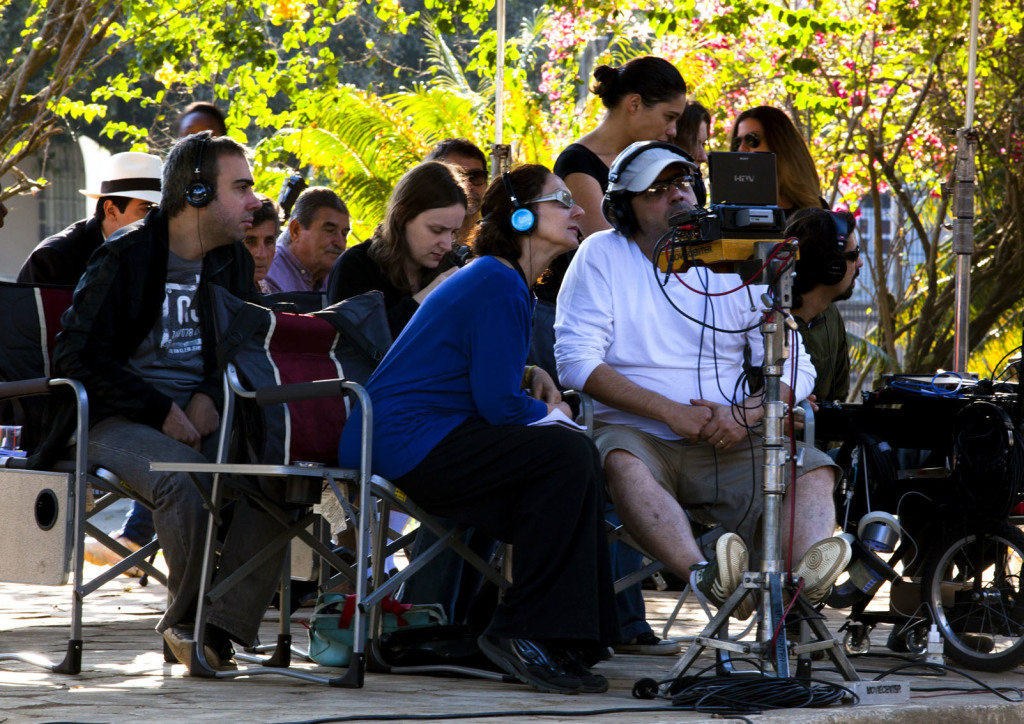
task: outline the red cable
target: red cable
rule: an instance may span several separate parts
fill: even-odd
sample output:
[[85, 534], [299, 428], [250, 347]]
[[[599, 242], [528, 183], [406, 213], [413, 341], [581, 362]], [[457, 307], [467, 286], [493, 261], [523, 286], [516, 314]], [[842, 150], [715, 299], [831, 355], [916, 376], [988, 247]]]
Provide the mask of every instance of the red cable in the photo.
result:
[[792, 574], [792, 565], [795, 522], [795, 505], [797, 480], [796, 471], [796, 453], [794, 400], [796, 385], [796, 374], [798, 363], [798, 348], [795, 330], [793, 334], [793, 338], [790, 345], [793, 352], [791, 371], [790, 398], [787, 402], [789, 419], [789, 431], [791, 482], [790, 509], [790, 526], [786, 567], [787, 573]]
[[698, 294], [710, 297], [725, 296], [737, 292], [753, 283], [756, 278], [763, 272], [785, 246], [785, 242], [776, 245], [772, 252], [759, 269], [750, 278], [734, 289], [728, 291], [713, 293], [692, 288], [681, 278], [679, 271], [673, 271], [673, 275], [685, 288]]
[[774, 631], [771, 639], [773, 648], [774, 648], [777, 638], [786, 619], [793, 607], [804, 586], [804, 581], [802, 577], [793, 596], [783, 612], [783, 614]]

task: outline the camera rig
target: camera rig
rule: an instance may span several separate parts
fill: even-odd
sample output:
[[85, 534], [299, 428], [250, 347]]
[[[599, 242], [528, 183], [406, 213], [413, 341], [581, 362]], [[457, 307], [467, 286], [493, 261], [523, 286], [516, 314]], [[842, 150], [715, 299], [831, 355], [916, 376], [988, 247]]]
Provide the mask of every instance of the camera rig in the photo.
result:
[[735, 272], [746, 278], [757, 273], [782, 240], [785, 223], [785, 213], [777, 206], [712, 205], [708, 208], [691, 208], [669, 218], [669, 238], [658, 246], [656, 261], [661, 272], [684, 272], [695, 266], [709, 267], [712, 271], [722, 273]]

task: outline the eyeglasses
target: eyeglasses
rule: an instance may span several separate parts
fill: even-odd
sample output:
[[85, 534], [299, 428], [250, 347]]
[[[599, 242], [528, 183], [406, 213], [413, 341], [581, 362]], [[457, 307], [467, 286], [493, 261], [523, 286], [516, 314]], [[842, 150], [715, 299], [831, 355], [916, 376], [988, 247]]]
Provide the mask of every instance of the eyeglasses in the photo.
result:
[[560, 204], [567, 209], [571, 209], [576, 203], [568, 190], [564, 189], [559, 189], [551, 194], [533, 199], [525, 203], [532, 204], [547, 201], [554, 201]]
[[745, 143], [748, 148], [757, 149], [761, 143], [761, 138], [759, 134], [755, 132], [750, 132], [742, 136], [733, 138], [731, 145], [731, 150], [734, 152], [738, 151], [741, 145]]
[[842, 252], [842, 255], [848, 262], [855, 263], [858, 261], [861, 251], [860, 246], [856, 246], [853, 250], [847, 251]]
[[486, 171], [479, 169], [471, 171], [466, 171], [465, 175], [470, 184], [477, 186], [481, 186], [487, 184], [487, 175]]
[[685, 174], [673, 179], [654, 183], [641, 193], [648, 200], [653, 201], [659, 198], [673, 187], [680, 191], [684, 191], [693, 186], [693, 176]]

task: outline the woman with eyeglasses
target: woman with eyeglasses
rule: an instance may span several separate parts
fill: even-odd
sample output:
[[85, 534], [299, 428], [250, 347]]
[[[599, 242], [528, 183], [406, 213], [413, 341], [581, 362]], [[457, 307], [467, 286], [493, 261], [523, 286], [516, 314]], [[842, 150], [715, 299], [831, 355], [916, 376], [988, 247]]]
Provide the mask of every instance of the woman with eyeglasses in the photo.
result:
[[459, 168], [444, 162], [428, 161], [413, 168], [400, 179], [389, 200], [383, 223], [378, 226], [370, 240], [349, 248], [339, 258], [331, 272], [327, 286], [329, 301], [336, 302], [375, 289], [383, 293], [392, 334], [397, 337], [424, 300], [456, 270], [455, 262], [450, 253], [467, 211], [469, 192], [465, 175]]
[[[451, 518], [514, 545], [512, 582], [479, 641], [480, 649], [504, 671], [539, 690], [558, 693], [602, 692], [609, 684], [587, 668], [618, 635], [604, 524], [604, 480], [596, 450], [587, 436], [565, 425], [536, 423], [564, 418], [569, 412], [548, 375], [527, 365], [534, 281], [556, 255], [576, 248], [582, 210], [573, 200], [563, 181], [540, 165], [518, 167], [490, 184], [481, 201], [482, 220], [471, 243], [477, 256], [427, 298], [366, 385], [373, 404], [373, 467], [430, 513]], [[341, 436], [338, 461], [345, 466], [358, 464], [361, 421], [355, 410]]]
[[822, 198], [819, 176], [807, 145], [788, 115], [779, 109], [769, 106], [759, 106], [742, 112], [737, 118], [730, 133], [730, 150], [749, 153], [756, 152], [770, 152], [775, 154], [778, 185], [778, 206], [788, 214], [800, 208], [828, 206]]

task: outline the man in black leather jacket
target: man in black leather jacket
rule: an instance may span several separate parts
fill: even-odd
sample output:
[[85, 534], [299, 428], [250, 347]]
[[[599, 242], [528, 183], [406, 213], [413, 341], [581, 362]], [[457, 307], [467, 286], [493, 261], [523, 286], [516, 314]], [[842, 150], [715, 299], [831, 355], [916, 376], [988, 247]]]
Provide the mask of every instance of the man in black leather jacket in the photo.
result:
[[[181, 139], [170, 151], [163, 171], [163, 204], [128, 232], [109, 240], [94, 255], [62, 320], [63, 329], [55, 345], [54, 374], [83, 381], [90, 396], [89, 462], [109, 468], [154, 505], [154, 521], [168, 567], [170, 603], [157, 628], [180, 661], [191, 668], [196, 595], [200, 581], [206, 521], [202, 498], [187, 473], [150, 473], [150, 462], [206, 462], [219, 425], [220, 389], [216, 365], [209, 284], [220, 284], [241, 297], [255, 295], [253, 259], [241, 242], [259, 205], [245, 148], [229, 138], [212, 138], [208, 132]], [[207, 661], [216, 669], [234, 668], [231, 641], [250, 645], [277, 583], [282, 556], [245, 578], [210, 606], [205, 638]], [[225, 578], [279, 531], [280, 525], [241, 498], [225, 537], [217, 577]], [[51, 445], [67, 441], [67, 418], [57, 417]], [[209, 490], [211, 479], [200, 475], [200, 483]]]

